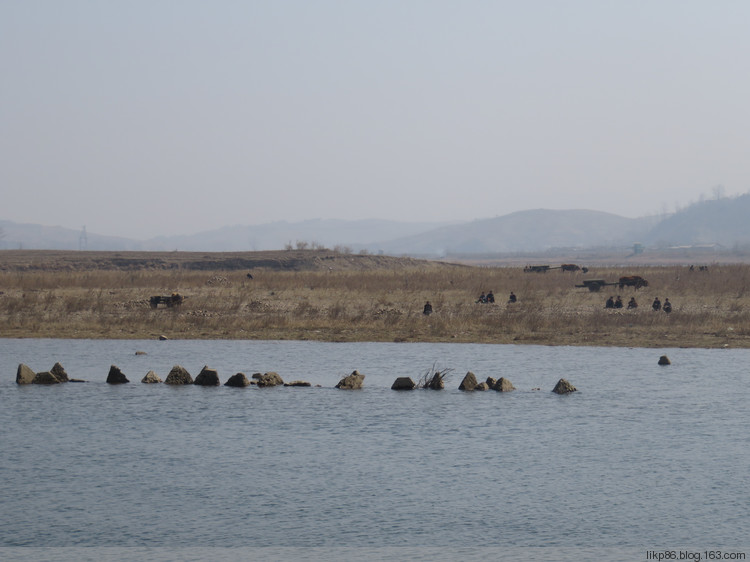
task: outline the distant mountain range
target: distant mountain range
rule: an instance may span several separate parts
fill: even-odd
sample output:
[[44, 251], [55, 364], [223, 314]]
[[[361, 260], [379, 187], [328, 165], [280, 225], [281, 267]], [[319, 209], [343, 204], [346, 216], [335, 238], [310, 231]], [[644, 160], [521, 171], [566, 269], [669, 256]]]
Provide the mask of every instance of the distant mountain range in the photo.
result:
[[40, 249], [122, 251], [203, 251], [207, 252], [277, 250], [292, 247], [324, 247], [351, 251], [427, 257], [451, 255], [547, 251], [552, 249], [577, 248], [626, 247], [638, 243], [654, 248], [682, 245], [718, 245], [728, 248], [750, 245], [750, 193], [739, 196], [702, 201], [668, 216], [631, 219], [604, 212], [585, 210], [527, 210], [493, 218], [461, 223], [408, 223], [380, 220], [347, 221], [341, 220], [313, 220], [291, 223], [284, 221], [252, 226], [231, 226], [191, 235], [165, 236], [143, 241], [107, 236], [70, 229], [0, 220], [0, 249]]

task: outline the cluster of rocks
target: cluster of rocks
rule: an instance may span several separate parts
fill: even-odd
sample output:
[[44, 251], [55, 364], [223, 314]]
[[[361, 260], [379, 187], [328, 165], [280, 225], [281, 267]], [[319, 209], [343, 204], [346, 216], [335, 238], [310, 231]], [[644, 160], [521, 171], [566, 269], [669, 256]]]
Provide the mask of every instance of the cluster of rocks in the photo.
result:
[[[503, 377], [496, 379], [489, 377], [483, 382], [478, 381], [476, 375], [472, 372], [467, 372], [460, 384], [458, 389], [462, 391], [481, 391], [494, 390], [498, 392], [509, 392], [516, 389], [509, 380]], [[419, 386], [409, 377], [399, 377], [394, 382], [390, 389], [397, 390], [413, 390]], [[433, 376], [423, 384], [420, 388], [439, 390], [444, 389], [444, 379], [441, 375], [437, 377]], [[573, 392], [577, 390], [571, 383], [564, 379], [560, 379], [556, 385], [552, 392], [559, 394], [565, 394]]]
[[20, 364], [17, 371], [16, 380], [17, 384], [37, 384], [46, 385], [73, 382], [85, 382], [79, 379], [74, 379], [69, 377], [62, 365], [58, 361], [49, 371], [35, 372], [24, 364]]
[[[171, 369], [164, 382], [152, 369], [141, 379], [142, 383], [149, 384], [188, 385], [211, 386], [217, 386], [221, 384], [217, 370], [205, 366], [194, 379], [186, 369], [178, 364]], [[35, 373], [31, 368], [24, 364], [19, 364], [16, 377], [16, 383], [20, 385], [31, 384], [41, 384], [46, 385], [70, 382], [86, 382], [81, 379], [70, 379], [60, 363], [56, 363], [50, 371]], [[311, 387], [311, 383], [300, 380], [285, 382], [277, 372], [254, 373], [249, 380], [245, 374], [240, 372], [232, 376], [225, 382], [223, 386], [236, 387], [243, 387], [253, 385], [260, 387], [284, 386], [293, 387]], [[355, 371], [342, 379], [335, 388], [348, 389], [361, 389], [365, 376]], [[112, 364], [105, 381], [109, 384], [123, 384], [131, 382], [118, 366]]]
[[[150, 384], [217, 386], [221, 384], [217, 370], [205, 366], [195, 378], [182, 366], [176, 364], [163, 381], [154, 371], [150, 371], [141, 379], [141, 383]], [[50, 371], [36, 373], [25, 364], [19, 364], [16, 379], [16, 384], [41, 384], [45, 385], [85, 381], [69, 378], [61, 364], [57, 362]], [[299, 380], [285, 383], [277, 372], [254, 373], [249, 380], [246, 375], [240, 372], [230, 377], [223, 385], [231, 387], [243, 387], [254, 385], [261, 387], [287, 386], [292, 387], [311, 387], [311, 383]], [[495, 379], [491, 377], [479, 383], [474, 373], [468, 371], [459, 386], [460, 391], [479, 391], [494, 390], [498, 392], [508, 392], [516, 389], [507, 378]], [[356, 370], [344, 377], [336, 384], [335, 389], [356, 390], [363, 387], [365, 376]], [[112, 365], [105, 380], [109, 384], [123, 384], [131, 382], [118, 366]], [[409, 377], [398, 377], [392, 385], [392, 390], [414, 390], [418, 385]], [[560, 379], [552, 392], [564, 394], [577, 391], [566, 379]], [[423, 388], [439, 390], [444, 388], [444, 376], [437, 376], [424, 383]]]

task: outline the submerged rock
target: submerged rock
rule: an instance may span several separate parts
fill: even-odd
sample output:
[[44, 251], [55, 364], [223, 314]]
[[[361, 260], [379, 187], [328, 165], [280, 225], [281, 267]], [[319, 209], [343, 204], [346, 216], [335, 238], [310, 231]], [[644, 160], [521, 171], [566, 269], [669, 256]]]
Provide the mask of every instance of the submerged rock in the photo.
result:
[[247, 378], [245, 374], [240, 372], [230, 377], [224, 385], [231, 387], [245, 387], [251, 384]]
[[257, 384], [260, 387], [268, 387], [279, 386], [284, 384], [283, 380], [278, 373], [274, 372], [268, 372], [258, 377], [253, 374], [253, 378], [257, 378]]
[[44, 385], [59, 384], [63, 382], [56, 375], [49, 371], [42, 372], [36, 373], [32, 381], [32, 384], [40, 384]]
[[68, 382], [69, 378], [68, 375], [62, 365], [57, 361], [50, 371], [50, 372], [62, 382]]
[[351, 374], [341, 379], [337, 384], [335, 388], [340, 389], [354, 390], [362, 388], [365, 376], [361, 374], [355, 369]]
[[669, 365], [672, 363], [666, 355], [661, 355], [658, 361], [658, 365]]
[[107, 378], [106, 382], [109, 384], [120, 384], [129, 383], [129, 380], [127, 378], [117, 366], [111, 365]]
[[311, 383], [305, 381], [297, 380], [298, 381], [293, 381], [288, 383], [284, 383], [285, 388], [286, 387], [312, 387]]
[[570, 393], [578, 391], [571, 383], [566, 380], [561, 378], [556, 385], [552, 391], [557, 394], [565, 394]]
[[164, 383], [171, 385], [183, 385], [192, 384], [193, 382], [192, 376], [189, 373], [183, 366], [175, 365], [170, 371]]
[[398, 377], [394, 382], [391, 387], [392, 390], [413, 390], [416, 386], [415, 382], [409, 377]]
[[459, 390], [466, 391], [471, 391], [475, 390], [478, 384], [476, 377], [473, 372], [469, 371], [465, 376], [459, 386]]
[[500, 377], [492, 388], [496, 391], [501, 392], [508, 392], [516, 389], [509, 380], [503, 377]]
[[16, 384], [31, 384], [35, 378], [36, 374], [31, 368], [26, 365], [22, 363], [18, 366], [16, 378]]
[[144, 376], [141, 382], [147, 384], [157, 384], [162, 382], [162, 380], [152, 369]]
[[194, 385], [205, 386], [219, 386], [220, 384], [218, 373], [215, 369], [211, 369], [206, 366], [205, 365], [199, 374], [198, 374], [193, 383]]

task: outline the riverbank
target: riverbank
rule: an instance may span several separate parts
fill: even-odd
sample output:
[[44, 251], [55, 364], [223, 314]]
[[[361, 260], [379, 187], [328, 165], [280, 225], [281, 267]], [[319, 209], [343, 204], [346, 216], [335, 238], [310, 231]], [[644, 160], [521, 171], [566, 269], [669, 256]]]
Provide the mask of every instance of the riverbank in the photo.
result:
[[[192, 254], [174, 253], [138, 255], [103, 252], [21, 252], [0, 252], [0, 336], [5, 338], [214, 339], [416, 342], [457, 342], [642, 347], [750, 348], [750, 265], [713, 265], [703, 271], [686, 265], [591, 267], [587, 272], [552, 270], [542, 273], [526, 273], [523, 267], [480, 267], [404, 258], [337, 254], [325, 251], [224, 254]], [[595, 293], [579, 286], [585, 278], [613, 282], [626, 275], [641, 275], [649, 286], [638, 289], [608, 285]], [[186, 297], [181, 305], [152, 307], [150, 297], [176, 293]], [[606, 298], [621, 295], [626, 304], [632, 296], [640, 303], [637, 309], [605, 309]], [[650, 309], [654, 297], [669, 298], [674, 308], [670, 314]], [[476, 303], [478, 295], [492, 290], [496, 298], [495, 304]], [[424, 316], [422, 307], [429, 300], [434, 313]], [[516, 303], [506, 302], [511, 291], [519, 297]]]

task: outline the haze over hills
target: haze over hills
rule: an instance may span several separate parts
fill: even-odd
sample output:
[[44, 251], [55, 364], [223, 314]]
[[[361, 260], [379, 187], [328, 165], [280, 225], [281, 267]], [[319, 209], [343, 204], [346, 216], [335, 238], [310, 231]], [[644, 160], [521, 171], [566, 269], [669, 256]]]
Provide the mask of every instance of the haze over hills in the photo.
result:
[[276, 250], [298, 246], [340, 248], [352, 251], [428, 257], [461, 254], [535, 252], [557, 248], [630, 247], [637, 242], [649, 247], [663, 247], [679, 245], [719, 245], [730, 248], [750, 245], [750, 193], [742, 195], [702, 201], [668, 216], [631, 219], [604, 212], [585, 210], [531, 210], [463, 223], [408, 223], [380, 220], [352, 221], [319, 219], [293, 223], [284, 221], [252, 226], [231, 226], [191, 235], [166, 236], [140, 241], [57, 227], [15, 223], [0, 219], [0, 249], [41, 249], [121, 251], [197, 251], [214, 252]]

